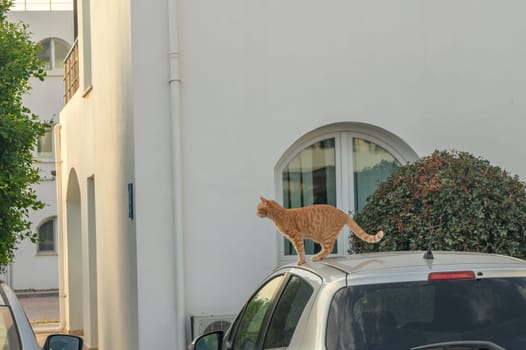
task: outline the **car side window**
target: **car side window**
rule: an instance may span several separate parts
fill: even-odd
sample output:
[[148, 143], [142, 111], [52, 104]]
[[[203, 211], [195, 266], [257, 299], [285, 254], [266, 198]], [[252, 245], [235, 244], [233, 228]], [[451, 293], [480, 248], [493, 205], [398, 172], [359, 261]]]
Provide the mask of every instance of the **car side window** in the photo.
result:
[[269, 281], [250, 299], [246, 306], [242, 316], [237, 325], [237, 329], [231, 349], [236, 350], [252, 350], [256, 348], [260, 333], [265, 326], [265, 322], [268, 310], [281, 286], [285, 277], [284, 275], [280, 275]]
[[270, 323], [269, 328], [264, 344], [264, 349], [281, 348], [288, 347], [300, 318], [307, 303], [313, 292], [312, 286], [305, 281], [298, 277], [292, 276], [282, 294], [278, 302]]

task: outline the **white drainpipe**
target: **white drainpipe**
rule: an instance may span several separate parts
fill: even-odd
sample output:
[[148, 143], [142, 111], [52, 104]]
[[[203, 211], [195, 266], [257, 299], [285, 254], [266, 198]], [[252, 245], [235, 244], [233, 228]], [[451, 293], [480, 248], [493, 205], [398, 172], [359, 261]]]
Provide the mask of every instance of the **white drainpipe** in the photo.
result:
[[66, 288], [67, 265], [65, 261], [67, 255], [66, 242], [66, 238], [64, 233], [65, 221], [63, 202], [63, 194], [62, 181], [63, 177], [62, 168], [62, 125], [59, 123], [54, 126], [55, 161], [57, 201], [57, 228], [58, 244], [57, 246], [58, 256], [59, 308], [59, 329], [64, 330], [68, 325], [66, 321], [66, 299], [67, 295]]
[[176, 337], [176, 344], [175, 349], [183, 350], [187, 348], [185, 327], [186, 321], [185, 296], [184, 293], [184, 246], [182, 206], [183, 202], [182, 142], [181, 89], [181, 81], [179, 67], [180, 51], [179, 53], [177, 0], [168, 0], [168, 6], [169, 50], [168, 54], [170, 70], [169, 82], [170, 92], [170, 112], [172, 143], [172, 187], [173, 191], [172, 195], [174, 207], [173, 223], [175, 239], [174, 238], [175, 268], [175, 283], [176, 327], [175, 333]]

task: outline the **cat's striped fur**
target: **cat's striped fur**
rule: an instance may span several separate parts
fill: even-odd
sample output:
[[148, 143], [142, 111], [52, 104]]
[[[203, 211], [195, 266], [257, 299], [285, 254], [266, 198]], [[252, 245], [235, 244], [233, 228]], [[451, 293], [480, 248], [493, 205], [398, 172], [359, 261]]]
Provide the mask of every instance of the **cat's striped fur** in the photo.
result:
[[260, 217], [269, 217], [275, 224], [277, 229], [286, 237], [290, 240], [298, 254], [297, 264], [300, 265], [305, 262], [304, 239], [310, 239], [321, 245], [322, 249], [320, 252], [312, 257], [313, 261], [321, 260], [332, 252], [336, 240], [340, 232], [345, 225], [349, 226], [356, 236], [365, 241], [371, 243], [375, 243], [381, 240], [384, 235], [383, 231], [379, 231], [374, 235], [368, 234], [349, 216], [342, 211], [330, 205], [320, 204], [297, 208], [286, 209], [274, 200], [268, 199], [261, 197], [257, 209], [257, 215]]

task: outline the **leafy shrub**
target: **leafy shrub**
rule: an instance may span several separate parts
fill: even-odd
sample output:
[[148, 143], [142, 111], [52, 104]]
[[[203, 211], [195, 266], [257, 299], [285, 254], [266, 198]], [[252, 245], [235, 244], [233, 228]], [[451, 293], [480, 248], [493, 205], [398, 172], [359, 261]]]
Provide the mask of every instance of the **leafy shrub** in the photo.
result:
[[431, 240], [434, 250], [451, 250], [488, 252], [526, 258], [526, 185], [515, 176], [511, 176], [499, 167], [493, 166], [487, 161], [464, 152], [435, 151], [433, 154], [418, 161], [401, 167], [382, 183], [368, 200], [363, 210], [355, 215], [355, 219], [367, 232], [375, 232], [380, 228], [384, 230], [385, 236], [379, 244], [372, 245], [353, 238], [354, 249], [358, 252], [404, 250], [425, 250]]
[[38, 237], [37, 233], [32, 232], [29, 217], [30, 210], [36, 210], [44, 208], [44, 203], [39, 200], [33, 185], [40, 181], [39, 171], [33, 164], [33, 153], [38, 139], [52, 124], [41, 121], [23, 105], [23, 96], [30, 91], [30, 79], [34, 77], [43, 80], [45, 75], [42, 61], [38, 58], [39, 46], [31, 40], [31, 35], [28, 30], [28, 26], [22, 22], [12, 23], [7, 19], [7, 11], [13, 4], [12, 0], [0, 0], [0, 272], [4, 272], [6, 266], [12, 262], [18, 244], [26, 238], [36, 241]]

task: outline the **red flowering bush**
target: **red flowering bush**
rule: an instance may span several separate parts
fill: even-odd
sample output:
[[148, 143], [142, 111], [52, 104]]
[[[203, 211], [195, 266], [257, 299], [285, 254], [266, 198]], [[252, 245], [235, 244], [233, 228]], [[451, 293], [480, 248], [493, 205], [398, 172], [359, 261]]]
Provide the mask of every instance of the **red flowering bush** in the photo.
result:
[[369, 199], [363, 210], [355, 215], [355, 220], [367, 231], [373, 232], [380, 228], [384, 230], [385, 236], [380, 244], [370, 245], [357, 239], [353, 239], [354, 250], [360, 252], [373, 251], [410, 250], [425, 250], [431, 241], [434, 250], [474, 251], [504, 254], [519, 257], [526, 257], [526, 185], [516, 176], [512, 176], [500, 168], [492, 165], [488, 161], [464, 152], [435, 151], [433, 154], [418, 161], [401, 167], [379, 187]]

